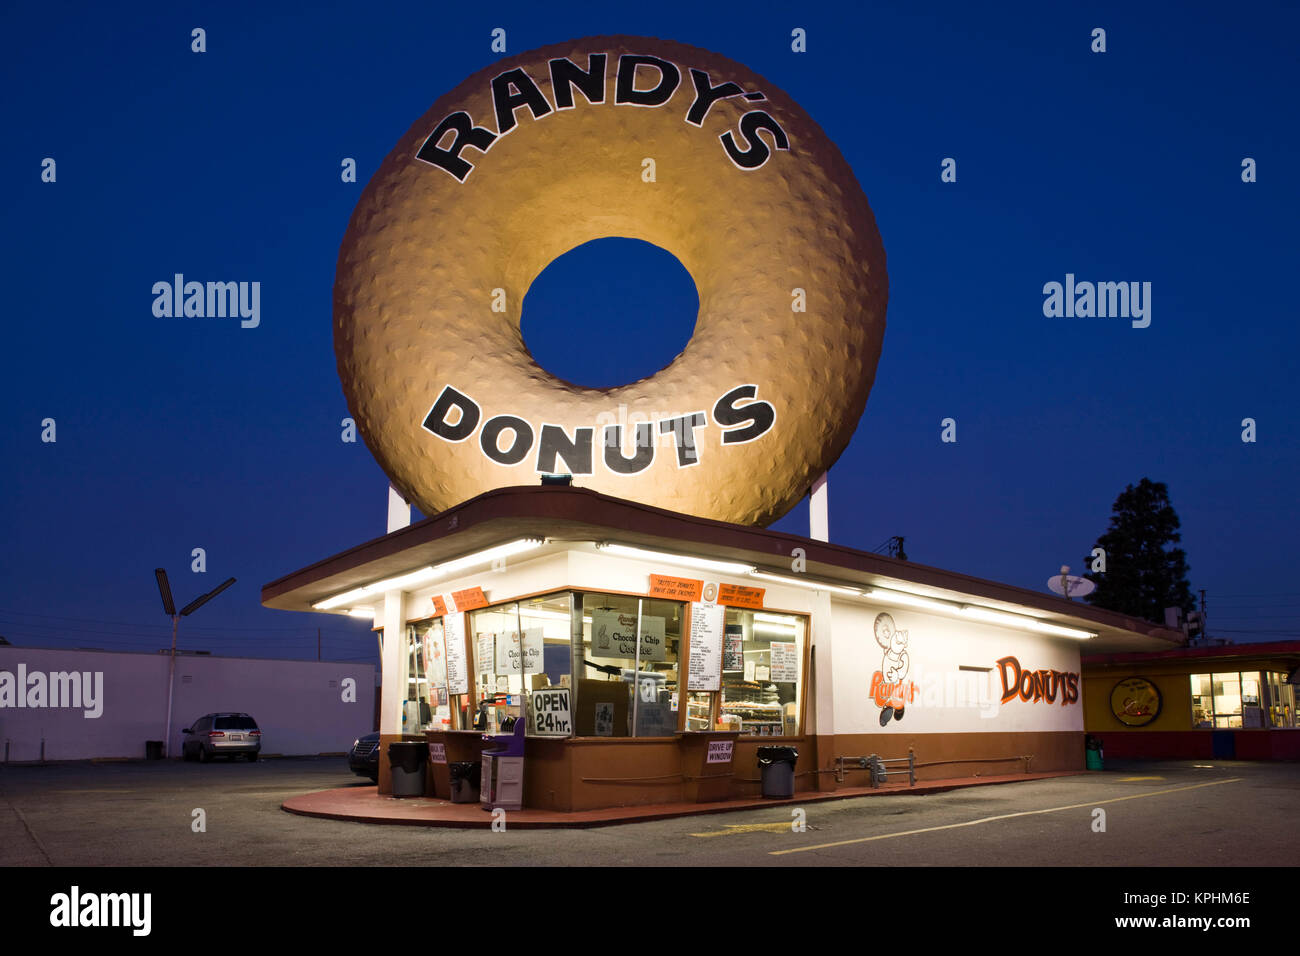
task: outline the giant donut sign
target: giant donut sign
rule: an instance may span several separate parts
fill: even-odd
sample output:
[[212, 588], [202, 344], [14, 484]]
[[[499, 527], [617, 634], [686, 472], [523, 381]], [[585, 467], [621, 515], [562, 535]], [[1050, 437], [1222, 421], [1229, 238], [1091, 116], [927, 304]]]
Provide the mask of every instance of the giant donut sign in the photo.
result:
[[[705, 50], [658, 39], [614, 36], [577, 40], [516, 55], [475, 74], [440, 99], [400, 140], [362, 192], [340, 249], [334, 293], [335, 350], [345, 395], [359, 431], [396, 488], [429, 515], [493, 488], [537, 483], [539, 473], [572, 474], [575, 484], [688, 514], [747, 524], [768, 524], [789, 510], [843, 452], [863, 411], [879, 357], [888, 298], [884, 250], [870, 207], [847, 162], [818, 126], [786, 94], [741, 65]], [[537, 365], [523, 343], [519, 318], [525, 292], [549, 262], [586, 241], [613, 236], [642, 239], [675, 254], [697, 284], [700, 304], [694, 335], [672, 364], [646, 379], [611, 389], [585, 388], [560, 380]], [[598, 356], [601, 342], [578, 340], [573, 347]], [[642, 176], [646, 158], [655, 161], [653, 182]]]

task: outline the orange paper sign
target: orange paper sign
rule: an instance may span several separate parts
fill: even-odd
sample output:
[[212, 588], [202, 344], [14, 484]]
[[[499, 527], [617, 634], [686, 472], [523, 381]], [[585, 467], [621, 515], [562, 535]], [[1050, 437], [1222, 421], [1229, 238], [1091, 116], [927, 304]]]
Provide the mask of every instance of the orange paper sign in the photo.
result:
[[703, 581], [694, 579], [673, 577], [651, 573], [650, 578], [649, 594], [653, 596], [685, 601], [699, 601], [703, 590]]
[[464, 612], [484, 607], [489, 603], [481, 587], [474, 587], [452, 592], [450, 595], [440, 594], [433, 595], [431, 599], [434, 607], [436, 616], [446, 616], [449, 609], [447, 598], [450, 597], [456, 613]]
[[730, 606], [754, 609], [762, 609], [765, 589], [724, 583], [719, 586], [718, 603]]
[[458, 611], [469, 611], [487, 606], [488, 601], [481, 587], [474, 587], [466, 589], [453, 591], [452, 596]]

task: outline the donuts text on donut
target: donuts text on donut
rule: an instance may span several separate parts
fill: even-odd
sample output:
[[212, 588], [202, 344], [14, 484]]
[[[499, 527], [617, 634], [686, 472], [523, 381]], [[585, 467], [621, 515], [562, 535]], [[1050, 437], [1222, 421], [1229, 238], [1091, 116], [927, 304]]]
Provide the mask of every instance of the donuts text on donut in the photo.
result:
[[[606, 53], [590, 53], [586, 71], [566, 57], [549, 59], [548, 66], [555, 103], [551, 104], [531, 76], [522, 67], [504, 71], [490, 80], [496, 131], [480, 125], [466, 111], [455, 111], [443, 119], [423, 142], [415, 157], [447, 172], [463, 183], [475, 166], [460, 154], [469, 146], [486, 154], [497, 139], [516, 128], [515, 111], [527, 107], [536, 121], [558, 110], [575, 109], [575, 89], [591, 104], [606, 103]], [[620, 54], [616, 73], [614, 102], [616, 106], [657, 108], [668, 104], [682, 84], [682, 72], [675, 63], [653, 55]], [[757, 133], [766, 129], [778, 150], [789, 150], [789, 140], [781, 125], [767, 112], [758, 108], [741, 115], [736, 132], [729, 130], [718, 137], [728, 157], [739, 169], [752, 170], [765, 165], [772, 150]], [[758, 103], [768, 98], [760, 91], [746, 91], [731, 80], [714, 86], [707, 71], [691, 67], [688, 71], [694, 93], [683, 122], [700, 128], [711, 107], [720, 100], [738, 96]], [[658, 79], [650, 90], [637, 87], [641, 69], [657, 71]], [[441, 145], [450, 133], [455, 135], [444, 149]], [[744, 143], [739, 146], [737, 132]]]
[[[574, 428], [572, 436], [562, 425], [547, 423], [533, 424], [520, 415], [496, 414], [484, 421], [480, 403], [450, 385], [444, 387], [421, 424], [426, 431], [449, 443], [463, 443], [478, 431], [480, 449], [487, 458], [499, 465], [515, 465], [524, 461], [536, 444], [535, 472], [542, 474], [564, 473], [590, 476], [595, 470], [595, 426]], [[703, 409], [635, 425], [634, 454], [625, 455], [622, 424], [603, 425], [603, 465], [615, 474], [632, 475], [651, 467], [656, 454], [655, 434], [672, 435], [678, 469], [697, 465], [700, 459], [696, 431], [709, 426], [710, 414]], [[757, 385], [743, 384], [719, 396], [711, 411], [712, 422], [721, 427], [720, 442], [723, 446], [748, 443], [769, 432], [776, 420], [776, 409], [768, 402], [757, 399]], [[503, 438], [509, 436], [509, 447], [501, 448]]]

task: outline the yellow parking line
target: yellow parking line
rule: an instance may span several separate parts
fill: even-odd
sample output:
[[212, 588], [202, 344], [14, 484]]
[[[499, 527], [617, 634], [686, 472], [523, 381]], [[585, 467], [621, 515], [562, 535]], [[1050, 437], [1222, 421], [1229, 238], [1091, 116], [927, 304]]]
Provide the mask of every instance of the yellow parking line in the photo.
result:
[[739, 824], [727, 824], [725, 830], [689, 834], [695, 837], [705, 838], [742, 833], [763, 831], [768, 832], [779, 832], [792, 829], [792, 821], [778, 821], [771, 823]]
[[1118, 782], [1133, 782], [1153, 780], [1162, 780], [1166, 778], [1160, 776], [1134, 776], [1132, 777], [1120, 778]]
[[862, 843], [898, 837], [965, 827], [1019, 817], [1056, 812], [1073, 809], [1090, 808], [1107, 804], [1235, 782], [1244, 778], [1230, 778], [1223, 780], [1141, 793], [1103, 800], [1045, 809], [1024, 811], [988, 817], [970, 821], [860, 838], [769, 852], [769, 855], [781, 855]]

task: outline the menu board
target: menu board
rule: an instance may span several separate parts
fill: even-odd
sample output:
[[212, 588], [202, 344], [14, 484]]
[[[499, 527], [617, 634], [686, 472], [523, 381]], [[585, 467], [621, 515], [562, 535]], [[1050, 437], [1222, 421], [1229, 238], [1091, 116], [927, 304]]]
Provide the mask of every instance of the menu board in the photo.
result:
[[722, 661], [723, 634], [725, 626], [725, 607], [716, 604], [697, 602], [691, 604], [691, 629], [688, 674], [688, 691], [715, 691], [720, 689]]
[[453, 695], [469, 693], [468, 672], [465, 649], [464, 615], [459, 613], [447, 615], [444, 619], [444, 634], [446, 649], [445, 669], [448, 692]]
[[[635, 637], [637, 621], [637, 613], [605, 609], [594, 609], [591, 613], [592, 655], [598, 657], [633, 659], [636, 655]], [[666, 661], [665, 619], [660, 616], [642, 615], [641, 620], [641, 637], [640, 660], [645, 661]]]
[[477, 637], [477, 668], [476, 673], [494, 673], [494, 635], [490, 633], [479, 633]]
[[724, 672], [739, 672], [744, 670], [743, 641], [743, 626], [739, 624], [727, 624], [725, 630], [723, 645], [723, 663], [722, 668]]
[[543, 672], [543, 628], [527, 628], [521, 637], [518, 631], [502, 632], [495, 635], [496, 653], [496, 674], [501, 675], [535, 674]]
[[770, 678], [773, 682], [782, 683], [796, 682], [798, 678], [798, 662], [795, 642], [782, 642], [772, 641], [770, 647]]

